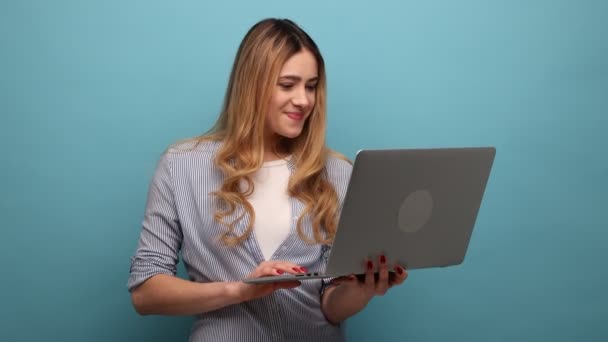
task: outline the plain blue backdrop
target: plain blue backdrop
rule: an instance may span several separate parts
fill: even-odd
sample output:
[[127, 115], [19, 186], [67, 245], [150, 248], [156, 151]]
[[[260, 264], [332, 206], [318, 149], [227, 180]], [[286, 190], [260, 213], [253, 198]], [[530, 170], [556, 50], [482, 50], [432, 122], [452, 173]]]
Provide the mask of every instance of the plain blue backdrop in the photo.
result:
[[1, 0], [0, 5], [0, 253], [0, 341], [174, 341], [187, 339], [190, 317], [139, 317], [132, 308], [126, 286], [131, 256], [136, 248], [149, 180], [159, 156], [169, 143], [207, 131], [219, 111], [235, 51], [248, 28], [264, 17], [291, 17], [313, 36], [325, 56], [328, 72], [329, 118], [328, 139], [331, 146], [352, 158], [360, 148], [496, 146], [497, 156], [464, 265], [450, 269], [412, 271], [407, 282], [371, 304], [346, 324], [350, 341], [608, 341], [608, 237], [607, 226], [608, 159], [606, 151], [608, 118], [608, 1], [541, 0], [531, 1], [466, 0], [394, 1], [165, 1]]

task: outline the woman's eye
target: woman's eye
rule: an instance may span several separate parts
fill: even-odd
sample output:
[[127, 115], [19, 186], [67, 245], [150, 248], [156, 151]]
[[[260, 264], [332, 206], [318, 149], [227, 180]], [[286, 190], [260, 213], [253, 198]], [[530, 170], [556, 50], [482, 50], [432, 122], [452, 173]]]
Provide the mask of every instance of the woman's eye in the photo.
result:
[[293, 86], [293, 84], [279, 84], [280, 87], [284, 89], [291, 89]]
[[309, 91], [315, 91], [317, 87], [317, 85], [307, 85], [306, 88]]

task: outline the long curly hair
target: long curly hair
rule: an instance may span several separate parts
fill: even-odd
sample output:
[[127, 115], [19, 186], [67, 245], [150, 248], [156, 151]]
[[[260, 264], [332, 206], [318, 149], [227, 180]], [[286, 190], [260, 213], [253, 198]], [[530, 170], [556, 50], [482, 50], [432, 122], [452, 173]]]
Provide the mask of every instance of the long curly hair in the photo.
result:
[[[264, 129], [269, 103], [284, 64], [289, 58], [305, 49], [313, 54], [317, 62], [318, 80], [314, 107], [299, 136], [292, 139], [283, 138], [280, 147], [291, 154], [295, 168], [288, 184], [288, 194], [304, 203], [305, 207], [297, 222], [298, 236], [307, 243], [330, 243], [334, 239], [338, 217], [338, 201], [335, 189], [327, 179], [325, 168], [327, 158], [334, 153], [327, 148], [325, 143], [326, 123], [326, 79], [324, 61], [317, 46], [310, 36], [295, 23], [287, 19], [265, 19], [254, 25], [247, 33], [240, 45], [233, 65], [221, 113], [217, 121], [211, 130], [197, 139], [199, 143], [206, 140], [214, 140], [223, 142], [214, 161], [224, 174], [224, 180], [220, 189], [212, 193], [219, 201], [214, 218], [227, 228], [220, 238], [229, 246], [235, 246], [248, 238], [252, 231], [255, 213], [247, 198], [254, 190], [251, 176], [262, 166], [264, 155]], [[246, 215], [251, 218], [244, 233], [239, 236], [235, 232], [234, 225]], [[302, 229], [303, 221], [307, 216], [311, 219], [313, 236], [306, 236]], [[228, 218], [236, 213], [239, 206], [246, 210], [229, 223]], [[240, 185], [244, 180], [249, 186], [244, 191]]]

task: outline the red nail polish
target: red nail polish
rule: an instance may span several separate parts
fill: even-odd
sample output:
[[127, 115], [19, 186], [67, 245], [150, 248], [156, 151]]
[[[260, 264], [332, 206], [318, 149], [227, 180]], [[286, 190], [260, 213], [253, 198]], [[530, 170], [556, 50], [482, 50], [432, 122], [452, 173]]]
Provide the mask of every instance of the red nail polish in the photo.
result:
[[283, 274], [285, 272], [282, 270], [277, 270], [278, 275], [279, 274]]
[[403, 274], [404, 270], [400, 267], [396, 267], [396, 270], [398, 274]]
[[386, 257], [383, 255], [381, 255], [380, 258], [381, 263], [385, 263], [386, 261]]
[[296, 272], [300, 272], [302, 271], [298, 268], [293, 267], [295, 268], [292, 269]]
[[309, 272], [308, 271], [307, 268], [303, 267], [301, 267], [301, 270], [305, 273]]
[[372, 270], [373, 269], [373, 265], [372, 261], [368, 261], [367, 264], [367, 266], [368, 270]]

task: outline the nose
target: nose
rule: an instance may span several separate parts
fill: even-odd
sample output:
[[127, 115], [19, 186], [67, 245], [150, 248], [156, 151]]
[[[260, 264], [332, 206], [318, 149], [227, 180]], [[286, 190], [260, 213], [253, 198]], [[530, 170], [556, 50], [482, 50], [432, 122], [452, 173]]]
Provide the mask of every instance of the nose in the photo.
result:
[[309, 97], [309, 95], [305, 86], [301, 87], [297, 87], [299, 88], [293, 93], [292, 103], [296, 106], [300, 107], [304, 107], [310, 105], [311, 100]]

